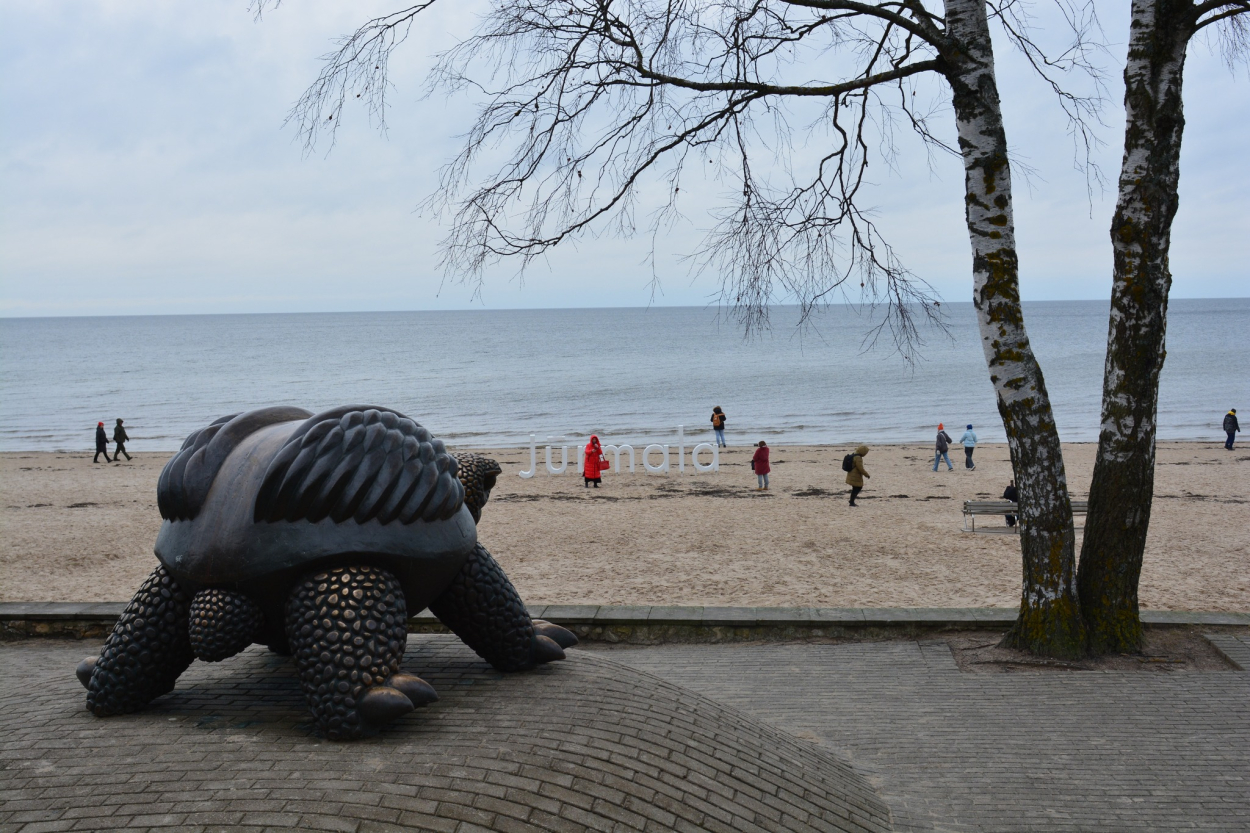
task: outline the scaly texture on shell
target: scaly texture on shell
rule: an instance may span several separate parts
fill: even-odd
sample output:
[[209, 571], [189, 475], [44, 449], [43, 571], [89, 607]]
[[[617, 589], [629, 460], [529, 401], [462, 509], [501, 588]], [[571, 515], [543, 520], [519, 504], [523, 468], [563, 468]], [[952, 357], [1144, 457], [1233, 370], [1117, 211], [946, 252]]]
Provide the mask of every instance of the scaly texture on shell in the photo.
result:
[[253, 643], [264, 627], [264, 618], [260, 609], [250, 598], [239, 592], [222, 589], [207, 589], [196, 594], [192, 600], [189, 611], [189, 639], [196, 657], [207, 662], [221, 661], [237, 654]]
[[157, 492], [158, 508], [163, 519], [173, 521], [194, 519], [199, 514], [213, 482], [226, 459], [248, 436], [269, 425], [308, 418], [309, 412], [297, 408], [275, 406], [223, 417], [189, 435], [178, 453], [166, 463], [158, 480]]
[[347, 740], [363, 736], [373, 730], [356, 709], [359, 699], [371, 687], [381, 685], [398, 671], [406, 642], [407, 616], [405, 599], [398, 580], [387, 571], [369, 566], [352, 566], [316, 573], [305, 578], [291, 593], [286, 610], [287, 634], [299, 672], [301, 686], [318, 728], [331, 740]]
[[88, 684], [87, 706], [98, 717], [139, 711], [153, 699], [172, 690], [177, 678], [191, 663], [193, 656], [188, 636], [187, 622], [190, 599], [162, 565], [145, 581], [122, 614], [108, 638]]
[[255, 503], [254, 520], [273, 522], [306, 520], [315, 523], [328, 517], [338, 524], [350, 519], [362, 524], [375, 519], [384, 525], [396, 520], [403, 524], [450, 519], [464, 503], [464, 489], [457, 477], [457, 461], [428, 430], [399, 413], [381, 408], [346, 406], [311, 417], [293, 433], [269, 465]]

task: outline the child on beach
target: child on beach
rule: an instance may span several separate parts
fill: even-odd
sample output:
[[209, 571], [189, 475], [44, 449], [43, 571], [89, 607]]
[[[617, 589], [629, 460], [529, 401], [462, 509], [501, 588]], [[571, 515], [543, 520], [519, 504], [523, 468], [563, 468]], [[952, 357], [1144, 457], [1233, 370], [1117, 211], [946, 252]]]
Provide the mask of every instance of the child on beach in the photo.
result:
[[769, 457], [769, 450], [765, 441], [761, 440], [753, 456], [751, 463], [753, 471], [756, 473], [758, 482], [757, 491], [769, 490], [769, 480], [768, 476], [770, 472]]
[[727, 418], [720, 406], [714, 406], [710, 421], [711, 421], [714, 431], [717, 444], [720, 447], [728, 447], [724, 435], [724, 426]]
[[608, 462], [603, 453], [599, 438], [593, 434], [585, 448], [583, 469], [584, 485], [588, 488], [592, 482], [595, 488], [599, 488], [601, 481], [601, 475], [608, 467]]
[[849, 506], [856, 507], [856, 498], [864, 486], [864, 479], [870, 477], [863, 465], [863, 458], [869, 451], [867, 446], [862, 445], [856, 448], [852, 462], [852, 466], [846, 477], [846, 483], [851, 486]]
[[111, 462], [107, 450], [108, 438], [104, 428], [104, 424], [101, 420], [97, 425], [95, 437], [96, 451], [95, 455], [93, 459], [93, 463], [99, 463], [99, 455], [103, 454], [106, 463]]
[[965, 467], [969, 470], [975, 470], [975, 465], [973, 462], [973, 454], [977, 441], [977, 436], [973, 430], [973, 425], [968, 423], [967, 428], [960, 441], [964, 448], [965, 454]]

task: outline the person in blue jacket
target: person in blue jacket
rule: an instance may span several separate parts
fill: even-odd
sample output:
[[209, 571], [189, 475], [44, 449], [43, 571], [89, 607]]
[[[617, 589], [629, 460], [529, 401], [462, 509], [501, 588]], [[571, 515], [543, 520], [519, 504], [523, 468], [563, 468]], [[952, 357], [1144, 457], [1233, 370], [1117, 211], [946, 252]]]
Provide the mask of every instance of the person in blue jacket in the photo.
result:
[[1227, 437], [1225, 448], [1232, 451], [1234, 447], [1235, 434], [1240, 430], [1235, 409], [1231, 409], [1225, 417], [1223, 421], [1223, 429], [1226, 433]]
[[962, 436], [960, 441], [964, 448], [965, 454], [965, 468], [969, 470], [975, 470], [976, 467], [973, 461], [973, 454], [977, 441], [977, 436], [973, 430], [973, 424], [968, 424], [967, 429]]

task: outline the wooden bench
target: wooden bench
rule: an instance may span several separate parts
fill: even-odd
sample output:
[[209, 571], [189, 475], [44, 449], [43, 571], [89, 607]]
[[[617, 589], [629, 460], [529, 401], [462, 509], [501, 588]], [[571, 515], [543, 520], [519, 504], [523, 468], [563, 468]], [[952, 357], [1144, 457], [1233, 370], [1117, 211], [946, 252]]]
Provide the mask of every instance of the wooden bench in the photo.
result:
[[[978, 532], [975, 525], [976, 516], [990, 516], [1019, 515], [1019, 505], [1015, 502], [1004, 500], [966, 500], [963, 504], [963, 511], [964, 531], [971, 532]], [[1071, 500], [1073, 516], [1087, 514], [1088, 500]], [[981, 533], [1018, 533], [1019, 526], [1011, 527], [980, 529]]]

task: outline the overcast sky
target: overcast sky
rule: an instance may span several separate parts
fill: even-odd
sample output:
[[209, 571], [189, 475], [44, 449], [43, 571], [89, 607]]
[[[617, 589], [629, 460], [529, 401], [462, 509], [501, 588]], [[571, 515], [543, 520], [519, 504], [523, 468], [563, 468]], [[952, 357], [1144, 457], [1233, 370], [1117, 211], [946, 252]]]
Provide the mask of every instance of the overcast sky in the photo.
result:
[[[590, 238], [531, 268], [521, 287], [508, 266], [489, 273], [480, 302], [461, 284], [445, 284], [434, 263], [441, 225], [413, 209], [434, 188], [436, 171], [454, 152], [472, 114], [462, 101], [420, 98], [430, 56], [469, 31], [482, 6], [474, 0], [439, 3], [393, 65], [394, 104], [386, 137], [371, 129], [363, 112], [348, 111], [334, 152], [306, 157], [283, 117], [316, 73], [330, 40], [396, 3], [291, 0], [256, 23], [241, 0], [118, 0], [114, 2], [0, 1], [0, 316], [624, 306], [706, 304], [716, 293], [715, 275], [693, 278], [677, 256], [708, 227], [716, 183], [695, 184], [682, 222], [660, 244], [661, 294], [651, 298], [645, 239]], [[1180, 204], [1172, 244], [1173, 297], [1242, 297], [1250, 295], [1250, 168], [1245, 150], [1250, 132], [1250, 83], [1243, 68], [1234, 76], [1203, 44], [1192, 48], [1186, 72], [1186, 116]], [[1111, 261], [1107, 232], [1115, 193], [1095, 194], [1091, 207], [1059, 109], [1004, 44], [998, 44], [999, 78], [1012, 150], [1040, 173], [1029, 189], [1016, 177], [1016, 214], [1025, 299], [1102, 299], [1108, 296]], [[907, 145], [896, 171], [877, 164], [867, 201], [908, 265], [950, 301], [970, 301], [970, 255], [962, 214], [962, 167], [956, 159], [940, 158], [931, 169], [919, 147]], [[1115, 181], [1122, 138], [1120, 68], [1127, 29], [1127, 2], [1098, 4], [1110, 45], [1110, 98], [1099, 161]]]

